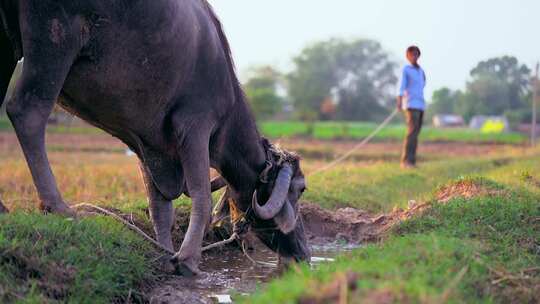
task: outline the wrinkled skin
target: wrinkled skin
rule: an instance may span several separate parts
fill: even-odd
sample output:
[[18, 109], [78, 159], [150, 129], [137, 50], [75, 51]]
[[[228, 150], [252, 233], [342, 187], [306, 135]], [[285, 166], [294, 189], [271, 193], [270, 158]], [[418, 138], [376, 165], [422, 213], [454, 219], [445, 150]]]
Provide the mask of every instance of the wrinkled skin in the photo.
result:
[[[254, 191], [259, 187], [258, 178], [265, 165], [265, 148], [234, 71], [229, 47], [218, 20], [205, 0], [108, 1], [104, 0], [0, 0], [0, 11], [4, 27], [0, 29], [0, 97], [4, 96], [8, 81], [17, 60], [24, 56], [24, 67], [13, 97], [7, 105], [7, 111], [18, 137], [39, 195], [41, 209], [47, 212], [73, 214], [59, 192], [47, 158], [44, 136], [47, 119], [56, 101], [65, 109], [120, 139], [138, 155], [149, 199], [150, 211], [158, 241], [167, 248], [173, 249], [171, 233], [173, 222], [172, 202], [186, 190], [191, 196], [193, 205], [188, 231], [180, 249], [173, 259], [180, 274], [191, 275], [198, 273], [202, 240], [210, 220], [211, 207], [210, 166], [219, 171], [236, 195], [241, 209], [249, 209]], [[284, 236], [273, 224], [277, 237], [270, 241], [266, 234], [260, 234], [261, 239], [281, 255], [308, 259], [309, 253], [300, 221], [292, 232]], [[301, 172], [296, 164], [291, 190], [290, 204], [296, 205]], [[268, 199], [270, 189], [260, 189], [260, 202]]]

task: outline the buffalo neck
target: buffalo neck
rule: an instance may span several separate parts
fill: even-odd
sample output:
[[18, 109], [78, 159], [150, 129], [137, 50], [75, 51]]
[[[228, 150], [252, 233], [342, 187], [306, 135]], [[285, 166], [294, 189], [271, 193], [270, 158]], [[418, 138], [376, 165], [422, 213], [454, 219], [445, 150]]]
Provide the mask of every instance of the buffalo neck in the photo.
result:
[[237, 194], [241, 207], [247, 208], [250, 202], [261, 172], [265, 168], [266, 154], [262, 142], [262, 140], [252, 113], [243, 95], [235, 104], [232, 110], [226, 119], [224, 124], [220, 131], [217, 132], [213, 143], [216, 167], [222, 176], [226, 179], [228, 183]]

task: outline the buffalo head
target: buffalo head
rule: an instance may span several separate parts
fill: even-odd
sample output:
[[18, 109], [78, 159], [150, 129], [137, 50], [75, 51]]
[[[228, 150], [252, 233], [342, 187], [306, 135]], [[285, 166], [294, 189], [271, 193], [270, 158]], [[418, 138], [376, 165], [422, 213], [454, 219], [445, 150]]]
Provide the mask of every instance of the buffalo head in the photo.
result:
[[251, 207], [252, 223], [252, 229], [263, 243], [271, 249], [279, 254], [281, 261], [305, 261], [310, 259], [311, 253], [307, 243], [302, 220], [299, 209], [299, 200], [306, 188], [306, 181], [300, 166], [300, 159], [297, 155], [269, 146], [269, 165], [263, 173], [262, 180], [253, 195]]

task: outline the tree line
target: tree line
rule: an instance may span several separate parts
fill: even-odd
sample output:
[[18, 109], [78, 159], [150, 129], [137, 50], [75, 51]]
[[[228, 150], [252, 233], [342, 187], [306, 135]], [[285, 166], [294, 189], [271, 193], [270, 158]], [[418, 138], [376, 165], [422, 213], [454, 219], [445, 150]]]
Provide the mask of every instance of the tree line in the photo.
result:
[[[250, 70], [244, 87], [253, 110], [259, 121], [279, 118], [309, 121], [324, 120], [357, 121], [379, 121], [394, 108], [400, 66], [378, 41], [367, 39], [348, 40], [333, 38], [328, 40], [314, 43], [303, 49], [293, 60], [293, 70], [288, 73], [283, 73], [270, 66], [255, 67]], [[463, 90], [454, 90], [444, 87], [435, 91], [429, 100], [427, 113], [429, 117], [438, 114], [457, 114], [463, 116], [467, 122], [475, 115], [505, 115], [513, 124], [531, 122], [532, 111], [531, 69], [511, 56], [503, 56], [480, 61], [470, 72], [470, 79]], [[14, 80], [21, 73], [18, 67]], [[14, 81], [10, 84], [10, 90], [15, 85]]]
[[519, 123], [530, 122], [532, 113], [531, 108], [532, 104], [531, 69], [518, 61], [516, 57], [505, 56], [481, 61], [470, 73], [471, 79], [466, 85], [465, 90], [452, 90], [448, 88], [444, 88], [434, 91], [429, 110], [429, 114], [440, 113], [449, 113], [461, 115], [467, 120], [476, 115], [505, 115], [512, 123]]
[[[273, 119], [284, 112], [288, 113], [287, 118], [305, 120], [378, 121], [394, 108], [400, 66], [382, 46], [379, 42], [367, 39], [347, 40], [334, 38], [329, 40], [315, 43], [306, 47], [293, 59], [294, 69], [289, 73], [283, 73], [270, 66], [256, 67], [251, 70], [244, 85], [246, 92], [257, 118], [261, 120]], [[531, 69], [518, 61], [516, 57], [504, 56], [480, 61], [470, 72], [470, 78], [464, 90], [454, 90], [447, 88], [441, 88], [435, 91], [428, 102], [428, 114], [460, 114], [468, 121], [473, 115], [504, 115], [513, 122], [530, 122], [531, 89], [529, 85], [531, 77]]]

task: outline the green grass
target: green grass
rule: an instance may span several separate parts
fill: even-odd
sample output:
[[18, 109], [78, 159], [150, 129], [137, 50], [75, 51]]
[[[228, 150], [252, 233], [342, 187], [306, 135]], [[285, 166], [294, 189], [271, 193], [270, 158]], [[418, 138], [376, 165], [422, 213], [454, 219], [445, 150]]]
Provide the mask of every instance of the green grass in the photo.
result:
[[[281, 299], [286, 303], [312, 291], [335, 279], [336, 274], [350, 270], [361, 274], [360, 287], [355, 296], [366, 297], [387, 293], [396, 298], [396, 302], [440, 302], [446, 291], [450, 292], [450, 302], [496, 302], [513, 295], [512, 286], [493, 286], [490, 282], [498, 279], [492, 269], [516, 276], [522, 270], [539, 265], [538, 253], [530, 252], [539, 247], [538, 204], [540, 197], [540, 151], [523, 151], [517, 146], [488, 155], [463, 157], [450, 155], [448, 159], [433, 157], [420, 163], [419, 170], [402, 171], [395, 162], [346, 162], [325, 173], [308, 177], [308, 190], [302, 199], [330, 208], [351, 206], [378, 213], [391, 211], [395, 206], [405, 207], [410, 199], [422, 201], [432, 199], [435, 189], [463, 176], [482, 175], [494, 180], [485, 187], [500, 187], [507, 195], [466, 200], [458, 199], [446, 206], [437, 206], [425, 216], [406, 223], [382, 244], [369, 246], [339, 259], [338, 263], [325, 265], [313, 273], [304, 268], [298, 273], [287, 274], [284, 281], [273, 282], [266, 290], [254, 296], [255, 303], [277, 302]], [[71, 221], [57, 217], [16, 213], [0, 217], [0, 302], [15, 302], [38, 303], [55, 301], [105, 303], [113, 301], [125, 302], [131, 289], [133, 298], [140, 298], [141, 283], [152, 281], [152, 248], [114, 221], [100, 217]], [[117, 153], [51, 153], [51, 158], [61, 189], [67, 200], [74, 203], [86, 201], [131, 212], [146, 220], [142, 227], [151, 231], [145, 211], [147, 203], [135, 161]], [[34, 210], [37, 197], [24, 161], [17, 155], [2, 158], [2, 199], [14, 210]], [[323, 161], [316, 159], [306, 159], [303, 164], [306, 172], [319, 167]], [[448, 287], [463, 268], [468, 271], [455, 288]], [[190, 201], [182, 197], [175, 205], [189, 211]], [[329, 125], [327, 130], [321, 129], [320, 134], [329, 134], [337, 127]], [[52, 129], [61, 132], [71, 132], [61, 129]], [[525, 291], [534, 290], [529, 286]]]
[[[82, 135], [101, 134], [105, 132], [101, 130], [90, 126], [82, 125], [67, 126], [65, 125], [47, 125], [47, 132], [55, 134], [77, 134]], [[7, 116], [0, 115], [0, 131], [13, 131], [13, 127]]]
[[[304, 137], [325, 140], [347, 139], [352, 140], [364, 139], [378, 126], [374, 123], [328, 122], [315, 122], [312, 127], [307, 123], [295, 121], [280, 122], [272, 121], [267, 121], [259, 124], [262, 133], [269, 138], [283, 138]], [[517, 133], [487, 134], [476, 130], [466, 129], [441, 129], [425, 127], [421, 134], [422, 141], [438, 142], [494, 143], [503, 144], [522, 144], [527, 142], [527, 136]], [[47, 132], [55, 134], [100, 134], [104, 131], [88, 126], [74, 126], [48, 125]], [[387, 127], [380, 132], [374, 139], [374, 141], [401, 141], [406, 131], [404, 124], [395, 124]], [[8, 119], [4, 116], [0, 116], [0, 131], [12, 131], [13, 129]]]
[[[433, 189], [450, 181], [464, 176], [477, 175], [485, 175], [497, 181], [507, 183], [514, 186], [523, 186], [529, 190], [540, 194], [540, 188], [534, 185], [540, 184], [540, 165], [537, 154], [520, 156], [511, 154], [484, 158], [472, 157], [462, 159], [456, 158], [421, 163], [419, 169], [411, 171], [401, 170], [398, 164], [383, 162], [360, 166], [355, 164], [343, 164], [336, 167], [331, 170], [308, 178], [308, 191], [304, 194], [303, 199], [330, 209], [352, 207], [375, 212], [388, 212], [397, 207], [406, 207], [409, 200], [420, 200], [429, 198], [433, 194]], [[523, 178], [528, 175], [528, 179]]]
[[98, 303], [127, 302], [129, 294], [132, 300], [142, 299], [138, 292], [144, 283], [152, 280], [152, 266], [150, 254], [155, 251], [147, 243], [113, 220], [101, 217], [94, 217], [75, 221], [55, 216], [46, 216], [35, 214], [14, 213], [0, 217], [0, 302], [39, 303], [69, 302], [74, 303]]
[[[339, 139], [350, 139], [355, 140], [367, 137], [378, 125], [371, 123], [329, 122], [316, 122], [310, 128], [309, 124], [301, 122], [278, 122], [270, 121], [260, 123], [260, 127], [264, 135], [273, 138], [307, 137], [324, 140]], [[425, 127], [421, 135], [421, 139], [425, 141], [438, 142], [456, 142], [479, 143], [523, 144], [528, 138], [520, 133], [487, 134], [476, 130], [466, 129], [440, 129]], [[377, 141], [383, 141], [387, 140], [394, 141], [402, 140], [406, 131], [404, 124], [394, 125], [387, 126], [373, 139]]]
[[[540, 264], [540, 210], [539, 197], [521, 189], [503, 191], [503, 195], [478, 197], [471, 199], [455, 199], [446, 205], [436, 204], [424, 214], [402, 224], [383, 243], [370, 245], [341, 257], [334, 263], [327, 264], [314, 271], [304, 266], [273, 282], [251, 297], [242, 299], [246, 303], [297, 303], [298, 299], [312, 297], [319, 298], [331, 284], [345, 272], [357, 273], [358, 290], [349, 292], [349, 303], [371, 302], [378, 297], [390, 298], [394, 302], [423, 303], [534, 303], [540, 300], [540, 273], [537, 268]], [[505, 187], [492, 182], [472, 180], [486, 188], [506, 189]]]

